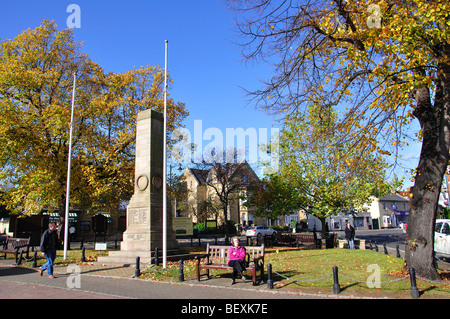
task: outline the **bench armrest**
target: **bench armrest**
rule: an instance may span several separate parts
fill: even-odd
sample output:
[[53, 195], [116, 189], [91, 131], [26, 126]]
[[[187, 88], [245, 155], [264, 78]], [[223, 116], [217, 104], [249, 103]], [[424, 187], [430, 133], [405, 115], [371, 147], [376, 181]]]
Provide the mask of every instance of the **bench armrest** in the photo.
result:
[[210, 254], [199, 254], [201, 255], [197, 255], [193, 258], [199, 263], [202, 258], [206, 258], [209, 257]]
[[249, 263], [253, 262], [253, 263], [257, 264], [259, 261], [264, 259], [264, 256], [258, 256], [260, 257], [253, 258], [253, 259], [249, 261]]

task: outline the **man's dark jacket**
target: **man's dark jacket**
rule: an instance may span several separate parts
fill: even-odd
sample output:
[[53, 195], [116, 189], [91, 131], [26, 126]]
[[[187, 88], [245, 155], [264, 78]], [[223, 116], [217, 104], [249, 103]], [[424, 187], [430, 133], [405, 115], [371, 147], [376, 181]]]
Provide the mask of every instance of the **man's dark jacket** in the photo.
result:
[[345, 238], [348, 240], [354, 239], [355, 235], [355, 230], [353, 226], [350, 226], [350, 228], [348, 227], [345, 228]]
[[51, 249], [59, 249], [59, 240], [58, 235], [56, 230], [54, 231], [49, 230], [51, 229], [47, 229], [44, 233], [41, 238], [40, 246], [40, 250], [43, 252], [47, 252]]

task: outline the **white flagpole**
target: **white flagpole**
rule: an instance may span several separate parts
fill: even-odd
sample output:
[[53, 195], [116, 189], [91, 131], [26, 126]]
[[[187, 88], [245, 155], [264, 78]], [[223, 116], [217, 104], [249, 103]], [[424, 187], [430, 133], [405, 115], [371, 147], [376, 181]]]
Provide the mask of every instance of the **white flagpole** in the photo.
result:
[[163, 145], [163, 220], [163, 228], [162, 232], [163, 238], [163, 268], [166, 269], [167, 257], [167, 74], [168, 46], [168, 40], [165, 40], [165, 65], [164, 88], [164, 122]]
[[72, 95], [71, 118], [70, 126], [69, 143], [68, 164], [67, 177], [66, 200], [65, 211], [65, 215], [64, 238], [64, 253], [63, 260], [67, 260], [68, 239], [68, 235], [69, 213], [69, 205], [70, 183], [71, 162], [72, 146], [72, 131], [73, 127], [74, 105], [75, 96], [76, 80], [76, 76], [74, 72], [73, 89]]

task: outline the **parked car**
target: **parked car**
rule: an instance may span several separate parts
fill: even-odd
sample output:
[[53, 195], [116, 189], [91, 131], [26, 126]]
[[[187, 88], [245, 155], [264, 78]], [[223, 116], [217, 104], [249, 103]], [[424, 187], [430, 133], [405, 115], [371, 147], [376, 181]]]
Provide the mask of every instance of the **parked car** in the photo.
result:
[[247, 237], [253, 237], [255, 236], [259, 238], [263, 237], [265, 235], [272, 235], [277, 233], [277, 231], [269, 228], [266, 226], [255, 226], [247, 229], [246, 234]]
[[438, 219], [436, 220], [435, 229], [435, 237], [434, 248], [436, 253], [443, 255], [447, 257], [450, 257], [450, 219]]

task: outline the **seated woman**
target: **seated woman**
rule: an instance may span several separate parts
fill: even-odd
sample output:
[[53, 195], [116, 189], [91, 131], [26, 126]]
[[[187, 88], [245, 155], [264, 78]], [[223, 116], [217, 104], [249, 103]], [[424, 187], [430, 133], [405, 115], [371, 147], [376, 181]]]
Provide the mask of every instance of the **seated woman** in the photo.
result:
[[238, 273], [239, 277], [240, 275], [242, 280], [247, 280], [243, 274], [245, 270], [245, 261], [246, 251], [245, 247], [239, 245], [240, 241], [238, 237], [233, 237], [231, 240], [232, 245], [230, 247], [228, 251], [228, 266], [233, 267], [232, 284], [236, 283], [235, 282], [235, 278]]

